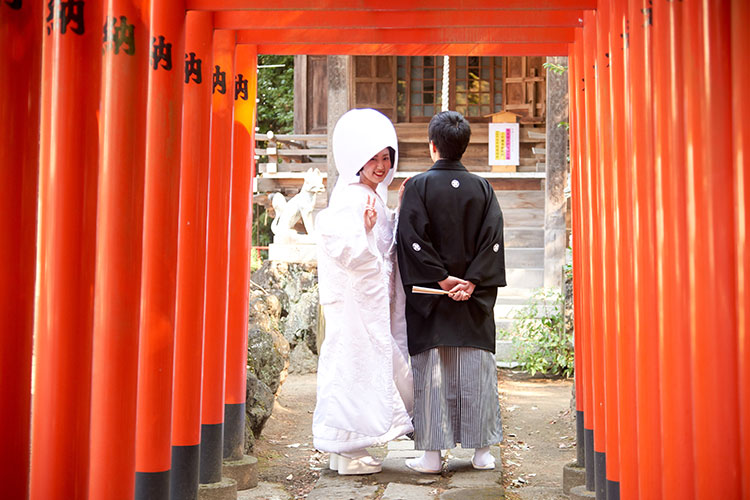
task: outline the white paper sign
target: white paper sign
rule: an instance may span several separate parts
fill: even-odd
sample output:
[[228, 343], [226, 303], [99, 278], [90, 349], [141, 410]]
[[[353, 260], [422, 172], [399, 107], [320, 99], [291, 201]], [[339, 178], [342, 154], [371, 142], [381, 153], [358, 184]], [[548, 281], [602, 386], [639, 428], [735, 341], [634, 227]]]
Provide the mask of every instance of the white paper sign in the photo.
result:
[[519, 165], [519, 123], [489, 123], [489, 165]]

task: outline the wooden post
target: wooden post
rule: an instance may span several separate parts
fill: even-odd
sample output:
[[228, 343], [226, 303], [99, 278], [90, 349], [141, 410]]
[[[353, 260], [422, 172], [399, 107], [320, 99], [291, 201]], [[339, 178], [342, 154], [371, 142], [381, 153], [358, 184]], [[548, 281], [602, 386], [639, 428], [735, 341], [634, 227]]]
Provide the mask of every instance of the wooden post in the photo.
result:
[[750, 22], [750, 4], [741, 0], [733, 0], [731, 4], [731, 29], [733, 137], [732, 135], [734, 171], [737, 201], [736, 221], [738, 254], [737, 259], [738, 292], [737, 303], [739, 344], [738, 348], [740, 405], [740, 436], [742, 492], [743, 498], [750, 498], [750, 365], [746, 361], [750, 356], [750, 240], [750, 198], [750, 172], [748, 172], [748, 162], [750, 158], [750, 127], [747, 123], [747, 118], [750, 114], [750, 102], [746, 96], [746, 83], [750, 78], [750, 68], [746, 63], [746, 53], [743, 47], [747, 47], [750, 42], [750, 32], [746, 28]]
[[[133, 499], [134, 493], [136, 417], [141, 276], [146, 112], [148, 73], [148, 19], [139, 2], [128, 0], [116, 0], [108, 3], [104, 16], [104, 36], [102, 81], [101, 126], [102, 133], [98, 201], [92, 390], [91, 433], [91, 458], [89, 492], [90, 498], [112, 498]], [[131, 28], [133, 37], [124, 36]]]
[[178, 236], [174, 391], [172, 413], [173, 426], [171, 443], [172, 449], [170, 483], [170, 500], [195, 500], [198, 494], [200, 446], [204, 305], [205, 288], [207, 204], [208, 193], [212, 71], [213, 14], [209, 12], [188, 11], [186, 17], [185, 58], [181, 65], [184, 70], [184, 84], [182, 128], [179, 225]]
[[636, 311], [636, 402], [638, 410], [638, 449], [639, 499], [660, 499], [662, 495], [661, 480], [662, 476], [659, 374], [658, 355], [659, 321], [657, 306], [657, 263], [655, 231], [655, 189], [652, 98], [653, 94], [652, 73], [652, 12], [648, 0], [631, 0], [629, 4], [630, 24], [629, 75], [632, 152], [630, 172], [633, 180], [634, 218], [635, 229], [634, 234]]
[[181, 150], [181, 136], [185, 8], [183, 0], [165, 0], [151, 3], [150, 43], [148, 48], [151, 58], [149, 66], [143, 232], [143, 245], [136, 443], [136, 500], [166, 500], [169, 495], [169, 479], [171, 460], [172, 401], [177, 260], [177, 245]]
[[588, 177], [590, 169], [590, 145], [587, 141], [588, 137], [586, 110], [586, 94], [585, 69], [586, 62], [584, 47], [583, 29], [576, 29], [576, 60], [577, 104], [578, 138], [580, 161], [579, 167], [580, 217], [581, 230], [579, 247], [581, 252], [581, 283], [578, 287], [581, 291], [581, 311], [580, 318], [582, 330], [581, 341], [581, 375], [584, 399], [584, 436], [586, 479], [586, 490], [593, 491], [595, 487], [594, 464], [594, 415], [592, 357], [591, 341], [592, 331], [591, 325], [590, 302], [592, 294], [590, 238], [591, 234], [590, 201]]
[[628, 57], [627, 0], [614, 0], [610, 10], [610, 69], [613, 150], [613, 163], [616, 167], [615, 209], [616, 213], [615, 247], [617, 274], [617, 328], [619, 333], [617, 337], [617, 373], [618, 393], [620, 472], [620, 494], [622, 498], [638, 498], [637, 417], [637, 409], [633, 402], [636, 396], [635, 361], [635, 290], [633, 280], [634, 271], [633, 252], [633, 218], [632, 179], [629, 166], [631, 161], [629, 87], [625, 84], [630, 74], [626, 61]]
[[[659, 338], [659, 366], [662, 374], [660, 387], [661, 395], [663, 470], [663, 498], [695, 499], [695, 483], [685, 478], [694, 476], [693, 429], [690, 354], [690, 338], [688, 282], [689, 270], [686, 249], [688, 245], [687, 211], [688, 173], [685, 160], [684, 123], [683, 103], [684, 99], [684, 80], [681, 60], [683, 28], [682, 23], [684, 3], [656, 2], [653, 7], [654, 100], [655, 138], [656, 208], [658, 216], [656, 227], [657, 252], [660, 256], [658, 284], [661, 334]], [[679, 373], [679, 377], [669, 376]]]
[[739, 428], [736, 287], [736, 241], [734, 237], [735, 202], [733, 184], [731, 128], [732, 114], [731, 69], [726, 58], [731, 55], [730, 32], [727, 28], [731, 25], [729, 2], [709, 2], [687, 1], [684, 5], [684, 26], [683, 65], [685, 76], [686, 157], [689, 171], [688, 214], [688, 239], [690, 275], [690, 299], [692, 358], [693, 419], [694, 436], [696, 497], [738, 499], [741, 493]]
[[0, 413], [3, 417], [3, 424], [0, 428], [0, 440], [4, 447], [3, 453], [9, 458], [0, 470], [0, 482], [8, 498], [27, 498], [29, 492], [31, 383], [34, 307], [34, 292], [36, 241], [37, 193], [39, 170], [39, 120], [41, 80], [42, 31], [38, 25], [42, 15], [42, 2], [6, 2], [1, 5], [3, 20], [0, 24], [0, 47], [14, 47], [16, 58], [5, 54], [0, 59], [0, 136], [3, 140], [0, 152], [0, 232], [3, 236], [0, 246], [0, 317], [5, 318], [6, 333], [0, 341], [0, 363], [3, 381], [0, 397]]
[[250, 278], [253, 180], [255, 176], [254, 145], [256, 114], [257, 74], [257, 49], [255, 45], [237, 45], [235, 56], [236, 87], [234, 93], [234, 130], [230, 240], [229, 281], [226, 356], [226, 384], [224, 408], [225, 431], [224, 435], [223, 458], [234, 460], [242, 459], [244, 454], [247, 348], [249, 284]]
[[350, 108], [350, 94], [349, 83], [351, 56], [328, 56], [327, 61], [328, 87], [327, 108], [328, 138], [327, 145], [328, 149], [327, 194], [329, 200], [339, 174], [338, 173], [332, 151], [332, 138], [334, 127], [338, 120]]
[[[567, 246], [565, 221], [566, 201], [564, 193], [566, 181], [568, 144], [568, 130], [558, 125], [564, 121], [568, 121], [568, 88], [566, 75], [559, 75], [547, 69], [546, 158], [545, 211], [544, 235], [545, 239], [544, 254], [544, 286], [561, 289], [563, 285], [562, 280], [562, 270], [565, 263], [565, 251]], [[568, 57], [548, 57], [547, 62], [564, 66], [568, 64]]]
[[598, 497], [606, 494], [606, 437], [605, 414], [605, 388], [603, 294], [603, 281], [601, 264], [603, 260], [602, 248], [601, 199], [598, 188], [598, 180], [601, 175], [599, 161], [596, 98], [596, 12], [586, 11], [584, 21], [584, 76], [586, 84], [586, 112], [588, 151], [588, 170], [587, 181], [590, 198], [589, 211], [590, 226], [588, 231], [590, 250], [589, 266], [592, 289], [588, 304], [591, 317], [591, 354], [594, 414], [594, 455], [595, 487]]
[[214, 33], [213, 52], [214, 82], [212, 104], [208, 223], [208, 234], [204, 340], [200, 461], [200, 484], [219, 483], [222, 477], [224, 398], [225, 390], [225, 357], [227, 322], [229, 215], [232, 175], [232, 143], [233, 127], [235, 35], [233, 31], [219, 30]]
[[583, 279], [582, 246], [582, 214], [580, 178], [581, 160], [580, 128], [578, 112], [579, 87], [576, 77], [579, 63], [575, 46], [581, 36], [577, 33], [575, 42], [570, 45], [568, 75], [569, 79], [570, 127], [571, 146], [570, 150], [571, 166], [572, 234], [574, 329], [574, 354], [576, 415], [577, 467], [585, 467], [584, 404], [585, 399], [583, 373], [583, 346], [582, 342], [583, 324], [583, 309], [582, 284]]
[[101, 1], [85, 1], [73, 12], [67, 12], [59, 1], [45, 4], [43, 16], [36, 19], [36, 25], [43, 33], [38, 233], [34, 409], [32, 420], [32, 460], [30, 498], [34, 500], [84, 498], [88, 487], [90, 449], [91, 376], [97, 184], [99, 149], [99, 128], [97, 116], [99, 110], [102, 33], [99, 26], [102, 16]]
[[602, 301], [603, 309], [603, 331], [605, 394], [606, 496], [608, 500], [619, 500], [619, 441], [617, 363], [617, 288], [615, 250], [615, 206], [614, 201], [617, 194], [616, 176], [615, 171], [617, 167], [613, 160], [610, 76], [610, 57], [611, 49], [609, 43], [610, 19], [609, 11], [610, 0], [598, 1], [596, 37], [596, 104], [598, 120], [597, 133], [598, 139], [599, 161], [598, 189], [600, 197], [600, 213], [602, 261], [601, 260], [603, 291]]

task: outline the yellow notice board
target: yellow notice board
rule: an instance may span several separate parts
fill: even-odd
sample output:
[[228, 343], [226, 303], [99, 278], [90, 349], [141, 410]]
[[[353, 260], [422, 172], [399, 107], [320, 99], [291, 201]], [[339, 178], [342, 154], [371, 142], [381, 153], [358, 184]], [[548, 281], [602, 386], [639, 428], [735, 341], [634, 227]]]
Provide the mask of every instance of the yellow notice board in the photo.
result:
[[489, 165], [519, 165], [519, 123], [489, 123]]

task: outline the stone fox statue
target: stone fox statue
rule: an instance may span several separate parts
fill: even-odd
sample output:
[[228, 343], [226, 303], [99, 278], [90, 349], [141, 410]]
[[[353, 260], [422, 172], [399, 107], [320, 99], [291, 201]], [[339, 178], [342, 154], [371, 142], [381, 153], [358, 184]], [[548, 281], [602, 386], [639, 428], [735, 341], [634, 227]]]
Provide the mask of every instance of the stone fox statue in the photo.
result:
[[[271, 229], [275, 236], [274, 243], [291, 243], [307, 241], [314, 232], [314, 224], [312, 214], [315, 203], [316, 195], [325, 191], [322, 174], [318, 168], [310, 168], [304, 175], [304, 182], [300, 192], [288, 201], [281, 193], [275, 193], [271, 200], [276, 215], [271, 225]], [[295, 224], [302, 218], [307, 234], [298, 233], [294, 228]]]

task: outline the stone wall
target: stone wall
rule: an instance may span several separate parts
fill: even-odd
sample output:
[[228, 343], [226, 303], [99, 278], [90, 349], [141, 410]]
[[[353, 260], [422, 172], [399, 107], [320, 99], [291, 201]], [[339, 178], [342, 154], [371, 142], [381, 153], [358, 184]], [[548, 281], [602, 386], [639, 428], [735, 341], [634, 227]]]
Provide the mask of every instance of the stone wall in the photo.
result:
[[255, 441], [271, 414], [276, 394], [288, 373], [315, 373], [317, 366], [319, 316], [317, 274], [317, 266], [309, 264], [296, 264], [266, 261], [251, 277], [249, 305], [248, 353], [246, 420], [246, 452], [250, 454]]

